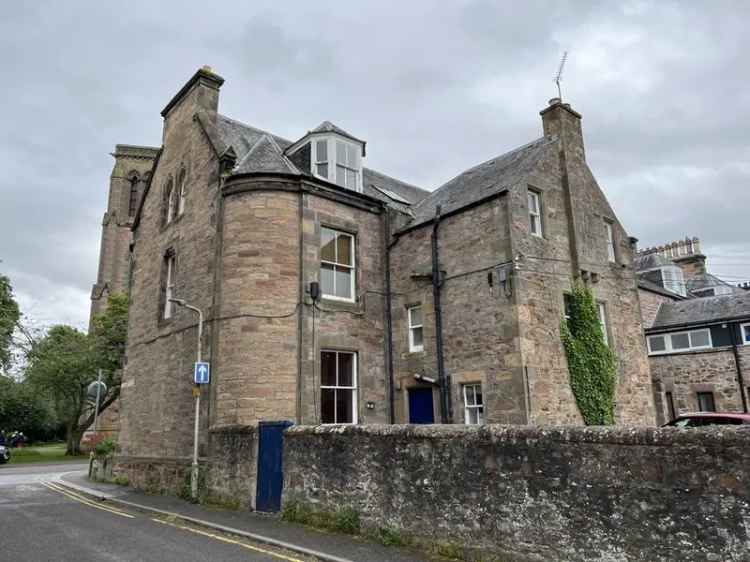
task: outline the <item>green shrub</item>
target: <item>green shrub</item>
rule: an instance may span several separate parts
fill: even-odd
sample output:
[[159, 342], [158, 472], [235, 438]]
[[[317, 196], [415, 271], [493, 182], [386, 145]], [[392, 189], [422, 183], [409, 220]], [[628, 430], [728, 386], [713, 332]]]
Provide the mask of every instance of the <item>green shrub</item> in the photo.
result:
[[596, 305], [592, 292], [581, 283], [574, 283], [570, 299], [569, 320], [563, 318], [561, 322], [561, 337], [566, 352], [571, 386], [578, 408], [586, 425], [612, 425], [614, 421], [614, 400], [616, 380], [616, 358], [609, 346], [605, 343]]
[[117, 444], [112, 438], [109, 437], [97, 443], [95, 447], [95, 455], [98, 457], [105, 457], [111, 455], [116, 450]]
[[125, 475], [117, 475], [112, 479], [112, 483], [113, 483], [120, 486], [128, 486], [129, 484], [129, 478]]
[[408, 540], [396, 529], [379, 527], [372, 537], [385, 546], [403, 546], [408, 544]]

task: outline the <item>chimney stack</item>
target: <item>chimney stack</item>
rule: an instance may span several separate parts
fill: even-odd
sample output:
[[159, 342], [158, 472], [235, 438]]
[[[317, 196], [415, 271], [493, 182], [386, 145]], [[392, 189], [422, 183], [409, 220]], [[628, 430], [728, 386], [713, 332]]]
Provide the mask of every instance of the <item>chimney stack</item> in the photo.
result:
[[560, 98], [555, 97], [549, 100], [549, 105], [539, 113], [542, 117], [544, 135], [549, 136], [553, 135], [558, 137], [562, 142], [568, 156], [578, 158], [582, 161], [585, 161], [585, 154], [581, 123], [581, 115], [571, 108], [570, 104], [562, 102]]

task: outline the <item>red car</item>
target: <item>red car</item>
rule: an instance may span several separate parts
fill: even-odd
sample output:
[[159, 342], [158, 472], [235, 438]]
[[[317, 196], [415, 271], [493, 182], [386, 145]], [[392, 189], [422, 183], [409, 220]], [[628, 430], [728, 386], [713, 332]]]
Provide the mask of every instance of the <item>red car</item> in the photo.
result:
[[680, 415], [671, 421], [661, 427], [671, 427], [688, 428], [718, 425], [737, 425], [750, 424], [750, 414], [738, 413], [697, 412], [695, 413], [688, 413]]

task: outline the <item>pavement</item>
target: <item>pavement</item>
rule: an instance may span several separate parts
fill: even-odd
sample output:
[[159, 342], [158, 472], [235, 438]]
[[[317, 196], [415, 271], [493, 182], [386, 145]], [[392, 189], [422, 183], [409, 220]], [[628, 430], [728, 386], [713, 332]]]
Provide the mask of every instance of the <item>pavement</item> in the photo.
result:
[[91, 482], [87, 477], [87, 464], [67, 463], [51, 465], [0, 466], [0, 521], [3, 527], [3, 540], [0, 549], [0, 561], [20, 560], [92, 561], [96, 560], [129, 561], [151, 560], [168, 561], [237, 560], [250, 561], [289, 560], [293, 561], [326, 560], [333, 562], [410, 562], [434, 560], [418, 552], [403, 548], [387, 547], [356, 537], [319, 531], [300, 525], [280, 521], [277, 517], [192, 504], [175, 497], [150, 495], [117, 485]]

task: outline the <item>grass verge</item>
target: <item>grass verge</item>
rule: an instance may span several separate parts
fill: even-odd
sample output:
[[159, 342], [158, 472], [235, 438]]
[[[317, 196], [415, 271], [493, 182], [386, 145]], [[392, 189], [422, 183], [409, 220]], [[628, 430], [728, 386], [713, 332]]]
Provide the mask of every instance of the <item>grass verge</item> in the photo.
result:
[[63, 442], [45, 445], [24, 447], [11, 449], [11, 455], [10, 464], [49, 463], [68, 461], [79, 461], [88, 459], [87, 455], [73, 456], [69, 456], [65, 455], [66, 446]]

